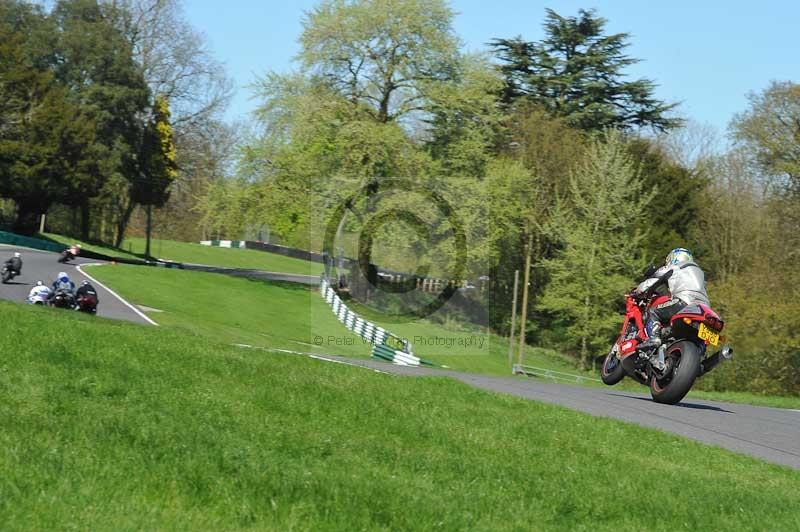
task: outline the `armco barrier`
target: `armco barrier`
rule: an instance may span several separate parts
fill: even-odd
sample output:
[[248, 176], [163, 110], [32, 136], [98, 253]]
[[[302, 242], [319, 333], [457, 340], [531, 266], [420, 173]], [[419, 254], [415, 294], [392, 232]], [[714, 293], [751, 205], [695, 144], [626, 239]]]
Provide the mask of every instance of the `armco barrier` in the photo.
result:
[[[415, 356], [411, 351], [412, 347], [409, 342], [387, 331], [383, 328], [364, 319], [347, 307], [324, 276], [320, 281], [320, 293], [341, 323], [349, 330], [357, 334], [363, 339], [374, 346], [371, 354], [373, 358], [384, 360], [398, 365], [411, 366], [417, 366], [424, 365], [435, 366], [435, 364]], [[398, 347], [389, 346], [390, 341], [395, 343]]]
[[66, 246], [48, 241], [20, 235], [13, 233], [4, 231], [0, 231], [0, 243], [5, 244], [59, 253], [63, 251]]
[[[320, 253], [273, 244], [253, 241], [231, 240], [206, 240], [200, 241], [201, 245], [234, 249], [246, 249], [262, 251], [278, 254], [289, 257], [312, 262], [325, 263], [325, 256]], [[376, 273], [381, 283], [404, 284], [414, 283], [418, 291], [433, 293], [439, 293], [447, 287], [453, 289], [469, 287], [470, 283], [464, 279], [455, 281], [446, 279], [421, 277], [407, 273], [376, 267]], [[357, 264], [357, 260], [347, 257], [335, 258], [337, 265], [340, 261], [343, 268], [348, 269]]]
[[217, 240], [209, 240], [207, 241], [201, 241], [202, 246], [203, 245], [226, 248], [233, 248], [242, 249], [246, 248], [246, 241]]
[[[226, 248], [241, 249], [249, 249], [268, 252], [302, 260], [314, 262], [324, 263], [324, 258], [321, 253], [293, 248], [280, 245], [261, 242], [251, 241], [223, 240], [206, 240], [199, 243], [203, 245]], [[351, 259], [345, 259], [349, 262]]]

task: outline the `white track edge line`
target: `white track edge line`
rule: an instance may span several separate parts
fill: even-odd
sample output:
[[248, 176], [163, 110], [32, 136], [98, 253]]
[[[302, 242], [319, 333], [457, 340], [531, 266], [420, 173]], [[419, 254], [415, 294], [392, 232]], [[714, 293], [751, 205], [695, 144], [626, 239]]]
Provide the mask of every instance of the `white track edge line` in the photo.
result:
[[87, 277], [113, 295], [121, 302], [135, 312], [139, 316], [151, 325], [158, 326], [158, 324], [134, 306], [108, 287], [87, 273], [82, 270], [82, 266], [101, 266], [101, 263], [87, 263], [89, 264], [76, 265], [76, 269], [83, 275]]
[[366, 369], [371, 371], [377, 373], [393, 376], [393, 374], [374, 368], [362, 364], [329, 358], [315, 354], [296, 351], [277, 348], [272, 348], [257, 346], [253, 346], [248, 344], [234, 343], [233, 346], [242, 348], [262, 350], [270, 352], [275, 352], [282, 353], [305, 356], [313, 359]]

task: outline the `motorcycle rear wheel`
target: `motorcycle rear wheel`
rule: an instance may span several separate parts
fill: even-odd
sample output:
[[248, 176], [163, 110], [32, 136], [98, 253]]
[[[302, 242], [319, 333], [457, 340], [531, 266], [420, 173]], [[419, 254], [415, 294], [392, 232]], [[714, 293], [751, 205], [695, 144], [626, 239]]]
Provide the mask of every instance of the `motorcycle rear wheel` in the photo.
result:
[[2, 272], [2, 283], [4, 284], [11, 280], [13, 276], [12, 272], [10, 270], [4, 269]]
[[682, 400], [692, 387], [699, 373], [701, 354], [700, 347], [692, 342], [684, 340], [675, 343], [668, 348], [666, 358], [672, 360], [672, 368], [668, 375], [660, 379], [655, 374], [650, 377], [650, 389], [653, 400], [658, 403], [674, 405]]
[[625, 376], [625, 372], [620, 359], [617, 356], [615, 349], [612, 348], [604, 359], [600, 371], [601, 379], [605, 385], [614, 385], [621, 381]]

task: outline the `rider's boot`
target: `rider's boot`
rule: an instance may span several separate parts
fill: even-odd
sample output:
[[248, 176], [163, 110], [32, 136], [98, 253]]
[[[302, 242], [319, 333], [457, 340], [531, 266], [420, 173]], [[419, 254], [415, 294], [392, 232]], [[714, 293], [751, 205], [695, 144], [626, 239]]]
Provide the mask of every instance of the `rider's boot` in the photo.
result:
[[650, 333], [648, 339], [637, 346], [637, 350], [644, 354], [661, 346], [662, 342], [660, 335], [662, 326], [658, 321], [653, 321], [648, 328]]

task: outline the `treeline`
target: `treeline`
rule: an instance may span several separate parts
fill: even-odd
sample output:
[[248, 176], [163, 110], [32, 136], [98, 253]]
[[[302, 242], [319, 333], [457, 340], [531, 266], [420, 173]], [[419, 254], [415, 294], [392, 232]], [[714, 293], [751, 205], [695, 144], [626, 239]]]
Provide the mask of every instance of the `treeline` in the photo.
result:
[[190, 219], [192, 196], [203, 193], [207, 185], [196, 176], [215, 172], [202, 157], [213, 151], [214, 133], [223, 127], [217, 118], [227, 103], [231, 87], [220, 65], [207, 53], [202, 37], [185, 22], [177, 0], [59, 0], [48, 10], [36, 3], [19, 0], [3, 0], [0, 4], [0, 196], [5, 199], [2, 210], [6, 225], [27, 235], [38, 230], [40, 214], [50, 213], [50, 229], [63, 230], [85, 239], [105, 240], [119, 245], [138, 206], [163, 206], [173, 196], [171, 202], [186, 208]]

